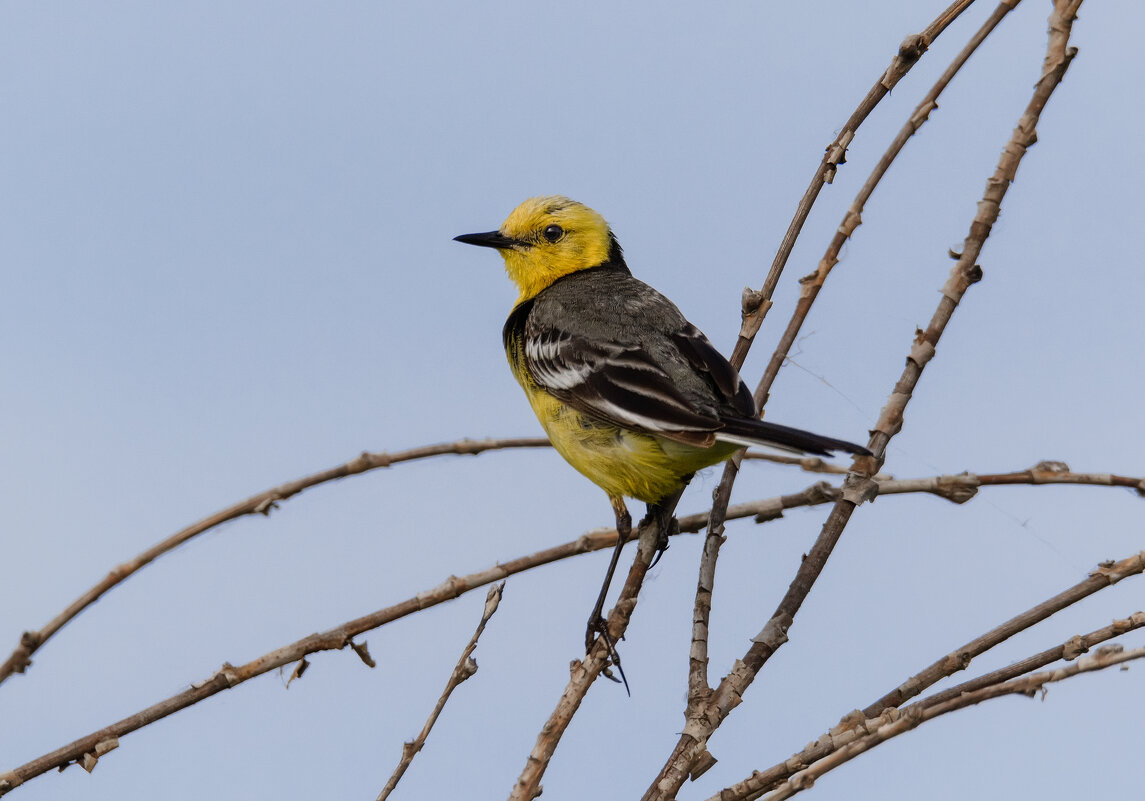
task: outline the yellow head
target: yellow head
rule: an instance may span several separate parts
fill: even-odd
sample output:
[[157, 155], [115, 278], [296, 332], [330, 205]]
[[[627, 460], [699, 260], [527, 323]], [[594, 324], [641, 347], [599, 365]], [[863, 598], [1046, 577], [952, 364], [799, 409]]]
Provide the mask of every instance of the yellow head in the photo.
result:
[[520, 292], [518, 303], [530, 299], [561, 277], [577, 271], [594, 267], [611, 261], [620, 266], [624, 264], [621, 250], [604, 218], [587, 206], [562, 196], [532, 197], [514, 209], [498, 230], [455, 237], [460, 242], [498, 249], [505, 260], [506, 270]]

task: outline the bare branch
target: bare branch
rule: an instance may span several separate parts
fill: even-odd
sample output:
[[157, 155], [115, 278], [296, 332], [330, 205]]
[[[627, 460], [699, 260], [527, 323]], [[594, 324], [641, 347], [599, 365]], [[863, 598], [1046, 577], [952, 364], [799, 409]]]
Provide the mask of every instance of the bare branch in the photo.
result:
[[845, 154], [858, 129], [877, 105], [913, 67], [937, 37], [972, 4], [974, 0], [956, 0], [921, 32], [907, 36], [889, 65], [841, 128], [833, 142], [826, 147], [824, 156], [798, 206], [760, 291], [744, 290], [741, 330], [730, 360], [738, 369], [742, 366], [756, 334], [771, 305], [771, 298], [796, 241], [822, 187], [832, 182], [839, 165], [845, 162]]
[[[1057, 0], [1050, 22], [1050, 37], [1042, 72], [1032, 96], [987, 184], [960, 256], [942, 290], [942, 298], [926, 331], [918, 332], [904, 370], [870, 435], [869, 447], [874, 456], [856, 458], [838, 499], [816, 542], [801, 563], [789, 589], [745, 655], [712, 692], [696, 678], [706, 672], [706, 626], [701, 630], [699, 618], [710, 610], [710, 595], [714, 573], [714, 561], [722, 531], [717, 519], [725, 481], [717, 490], [716, 512], [706, 540], [694, 617], [694, 646], [690, 656], [689, 700], [686, 712], [687, 723], [673, 751], [643, 797], [646, 801], [673, 798], [695, 765], [704, 755], [708, 738], [738, 704], [763, 665], [787, 639], [787, 630], [825, 565], [855, 508], [878, 490], [871, 478], [883, 464], [887, 443], [901, 430], [904, 411], [955, 309], [970, 286], [980, 280], [982, 273], [976, 261], [999, 213], [1000, 206], [1024, 154], [1036, 139], [1035, 127], [1046, 104], [1059, 83], [1077, 50], [1066, 47], [1079, 0]], [[724, 473], [729, 487], [736, 467], [733, 461]], [[696, 633], [703, 637], [704, 653], [698, 653]], [[704, 572], [709, 559], [713, 564], [713, 576]]]
[[[1064, 667], [986, 687], [928, 707], [913, 705], [899, 712], [893, 712], [874, 730], [793, 776], [773, 792], [764, 797], [766, 801], [780, 801], [812, 786], [819, 777], [889, 739], [909, 731], [929, 720], [997, 697], [1018, 694], [1030, 697], [1045, 692], [1045, 684], [1057, 682], [1085, 673], [1098, 671], [1145, 657], [1145, 648], [1126, 649], [1116, 644], [1103, 647], [1096, 652]], [[753, 797], [730, 795], [725, 792], [712, 797], [709, 801], [732, 801], [732, 799]]]
[[867, 203], [889, 168], [908, 142], [928, 120], [930, 113], [938, 107], [938, 98], [974, 53], [1008, 13], [1016, 7], [1021, 0], [1004, 0], [958, 54], [916, 107], [865, 182], [846, 213], [816, 270], [800, 280], [801, 292], [792, 316], [768, 363], [755, 394], [757, 405], [761, 409], [766, 405], [771, 387], [789, 353], [818, 294], [838, 260], [843, 247], [862, 223], [861, 215]]
[[[801, 751], [763, 771], [754, 771], [750, 777], [723, 790], [718, 797], [721, 801], [757, 798], [806, 767], [872, 732], [885, 721], [884, 716], [869, 716], [858, 710], [843, 717], [839, 724], [821, 736]], [[910, 710], [914, 707], [926, 708], [957, 698], [965, 694], [1012, 679], [1061, 659], [1073, 660], [1095, 645], [1141, 627], [1145, 626], [1145, 612], [1139, 611], [1127, 618], [1116, 620], [1109, 626], [1083, 635], [1074, 636], [1060, 645], [932, 696], [923, 699], [903, 710], [901, 714], [916, 714]]]
[[[613, 527], [590, 531], [575, 540], [463, 576], [451, 576], [437, 586], [401, 602], [281, 647], [237, 668], [227, 663], [209, 679], [135, 714], [0, 776], [9, 783], [8, 789], [55, 768], [62, 768], [73, 762], [89, 760], [86, 756], [130, 733], [222, 691], [289, 664], [299, 662], [290, 679], [300, 678], [308, 663], [305, 658], [310, 654], [349, 647], [369, 666], [374, 666], [363, 643], [355, 643], [354, 638], [395, 620], [442, 603], [509, 576], [580, 554], [614, 547], [618, 533]], [[974, 494], [972, 487], [1008, 484], [1047, 485], [1043, 471], [1035, 469], [1013, 473], [975, 474], [879, 482], [879, 494], [888, 495], [923, 492], [942, 494], [941, 487], [965, 501]], [[833, 502], [843, 490], [820, 481], [797, 493], [730, 506], [727, 519], [754, 517], [760, 522], [780, 517], [784, 510]], [[1109, 474], [1075, 474], [1056, 472], [1054, 483], [1075, 483], [1090, 486], [1141, 487], [1145, 480]], [[681, 533], [697, 533], [707, 524], [708, 511], [678, 518]], [[1100, 476], [1109, 480], [1099, 482], [1092, 479]], [[610, 631], [617, 635], [618, 629], [610, 624]], [[0, 795], [7, 791], [0, 784]]]
[[862, 713], [867, 717], [874, 717], [887, 708], [897, 707], [942, 679], [969, 666], [972, 659], [1018, 633], [1027, 629], [1067, 607], [1125, 578], [1145, 572], [1145, 551], [1119, 561], [1102, 563], [1088, 578], [1040, 604], [1018, 615], [990, 631], [956, 649], [865, 708]]
[[[572, 662], [570, 666], [570, 679], [549, 718], [543, 726], [535, 744], [527, 759], [526, 765], [510, 793], [509, 801], [531, 801], [542, 793], [540, 781], [559, 742], [592, 684], [609, 662], [610, 647], [603, 637], [599, 637], [588, 655], [582, 660]], [[640, 588], [657, 547], [658, 527], [653, 520], [647, 525], [640, 528], [638, 552], [616, 604], [608, 617], [607, 625], [612, 642], [619, 642], [622, 638], [635, 608]]]
[[1063, 643], [1000, 669], [991, 672], [915, 702], [925, 707], [942, 703], [966, 693], [973, 692], [988, 686], [1007, 681], [1062, 659], [1071, 661], [1098, 644], [1145, 626], [1145, 612], [1139, 611], [1126, 618], [1116, 620], [1110, 625], [1083, 635], [1076, 635]]
[[[207, 681], [198, 683], [172, 697], [2, 775], [10, 789], [54, 768], [63, 768], [72, 762], [93, 763], [90, 754], [103, 755], [118, 738], [239, 684], [297, 661], [291, 680], [298, 679], [309, 664], [305, 657], [321, 651], [352, 648], [366, 665], [373, 666], [363, 643], [354, 643], [354, 637], [421, 610], [440, 604], [497, 580], [565, 558], [616, 546], [616, 529], [597, 529], [569, 542], [459, 577], [451, 576], [441, 584], [404, 601], [279, 648], [236, 668], [227, 663]], [[1044, 471], [1035, 468], [1018, 473], [970, 474], [879, 483], [879, 493], [888, 495], [910, 492], [937, 492], [933, 487], [943, 486], [968, 487], [1014, 483], [1044, 485]], [[826, 483], [816, 483], [797, 493], [745, 503], [737, 503], [726, 511], [729, 519], [754, 516], [759, 523], [781, 516], [783, 510], [833, 501], [842, 490]], [[1055, 471], [1055, 483], [1066, 483], [1071, 475], [1079, 478], [1078, 484], [1139, 487], [1145, 484], [1145, 479], [1107, 474], [1072, 474]], [[703, 512], [678, 518], [681, 532], [695, 533], [702, 530], [709, 513]], [[972, 490], [950, 490], [968, 500]], [[1106, 477], [1108, 481], [1090, 481], [1095, 476]], [[8, 791], [0, 784], [0, 795]]]
[[[397, 452], [364, 452], [353, 460], [259, 493], [184, 528], [152, 546], [132, 559], [119, 565], [39, 630], [23, 632], [17, 647], [0, 666], [0, 684], [14, 673], [23, 673], [31, 664], [31, 657], [43, 644], [104, 594], [159, 557], [197, 536], [226, 522], [254, 514], [268, 515], [281, 502], [314, 486], [400, 463], [449, 454], [474, 455], [493, 450], [550, 447], [547, 438], [488, 438], [481, 440], [466, 439], [450, 443], [424, 446]], [[764, 453], [751, 453], [748, 458], [800, 466], [806, 472], [846, 472], [817, 458], [797, 458]]]
[[[770, 305], [770, 298], [810, 209], [824, 183], [829, 183], [858, 127], [874, 107], [909, 70], [939, 34], [971, 4], [955, 2], [922, 32], [905, 40], [891, 65], [855, 111], [827, 152], [796, 213], [760, 293], [752, 294], [745, 291], [743, 321], [732, 360], [737, 367], [741, 365]], [[713, 510], [700, 567], [693, 613], [693, 633], [689, 659], [689, 677], [688, 714], [697, 709], [711, 691], [707, 671], [711, 598], [714, 588], [716, 562], [723, 542], [724, 516], [740, 466], [738, 457], [726, 463], [718, 486], [713, 495]], [[754, 394], [757, 408], [763, 410], [770, 388], [827, 274], [837, 261], [838, 252], [859, 224], [862, 207], [908, 139], [925, 122], [926, 116], [917, 109], [865, 184], [844, 220], [813, 281], [803, 280], [804, 287], [794, 313]], [[1018, 0], [1002, 4], [1003, 12], [998, 11], [959, 55], [928, 94], [918, 109], [934, 107], [937, 97], [985, 37]]]
[[396, 787], [414, 757], [422, 749], [431, 730], [455, 688], [476, 673], [477, 663], [472, 658], [472, 654], [486, 625], [496, 611], [501, 599], [505, 583], [504, 580], [488, 590], [482, 617], [474, 633], [463, 651], [448, 680], [445, 688], [421, 731], [414, 741], [403, 743], [402, 755], [398, 765], [377, 798], [377, 801], [385, 801]]
[[[826, 462], [822, 457], [804, 457], [781, 455], [781, 454], [749, 450], [741, 456], [743, 461], [766, 461], [779, 464], [797, 466], [806, 472], [839, 475], [844, 475], [848, 472], [848, 468]], [[892, 476], [884, 474], [876, 477], [882, 479], [888, 479]]]
[[159, 557], [197, 536], [224, 523], [244, 516], [256, 514], [268, 515], [279, 503], [311, 487], [350, 476], [408, 461], [448, 454], [476, 455], [486, 451], [519, 448], [549, 447], [549, 441], [544, 438], [515, 438], [511, 439], [462, 440], [455, 442], [421, 447], [393, 453], [381, 452], [366, 452], [344, 464], [298, 479], [260, 493], [209, 516], [179, 531], [118, 566], [39, 630], [23, 632], [17, 647], [0, 667], [0, 684], [14, 673], [23, 673], [31, 664], [31, 656], [52, 636], [108, 591]]

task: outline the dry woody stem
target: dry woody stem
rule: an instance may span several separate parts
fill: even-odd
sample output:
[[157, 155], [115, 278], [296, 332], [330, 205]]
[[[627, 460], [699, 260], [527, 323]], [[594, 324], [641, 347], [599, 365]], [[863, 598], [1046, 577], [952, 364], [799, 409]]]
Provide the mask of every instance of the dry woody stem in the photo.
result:
[[[75, 762], [93, 767], [97, 758], [120, 737], [239, 684], [297, 661], [294, 678], [300, 678], [309, 654], [351, 647], [367, 666], [374, 667], [363, 643], [355, 642], [354, 638], [388, 623], [458, 597], [480, 587], [561, 559], [614, 547], [617, 535], [615, 528], [591, 530], [575, 540], [463, 576], [451, 576], [437, 586], [401, 602], [281, 647], [237, 668], [226, 662], [217, 674], [161, 702], [6, 773], [0, 775], [0, 795], [31, 778]], [[953, 476], [879, 481], [879, 495], [928, 493], [962, 504], [975, 496], [980, 486], [1069, 484], [1131, 488], [1145, 495], [1145, 479], [1104, 473], [1071, 473], [1062, 462], [1044, 462], [1029, 470], [1006, 473], [983, 474], [963, 473]], [[796, 493], [730, 506], [727, 519], [754, 518], [758, 523], [778, 519], [785, 510], [834, 502], [842, 489], [820, 481]], [[681, 533], [701, 532], [708, 519], [708, 511], [679, 517]]]
[[[748, 778], [727, 788], [718, 796], [721, 801], [756, 798], [814, 762], [847, 745], [871, 730], [870, 724], [881, 725], [883, 715], [894, 708], [887, 707], [874, 714], [857, 710], [843, 717], [841, 723], [820, 737], [801, 752], [763, 771], [756, 771]], [[1126, 618], [1113, 621], [1112, 625], [1081, 635], [1076, 635], [1063, 643], [1022, 660], [918, 701], [912, 707], [927, 708], [1020, 676], [1061, 659], [1072, 660], [1087, 652], [1092, 647], [1113, 638], [1145, 626], [1145, 612], [1138, 611]], [[1009, 637], [1045, 619], [1034, 611], [1045, 608], [1064, 596], [1073, 595], [1077, 603], [1083, 596], [1074, 594], [1075, 586], [998, 628], [1011, 627], [1014, 621], [1022, 621], [1022, 628], [1010, 631]], [[1111, 564], [1132, 567], [1139, 571], [1145, 560], [1140, 553]], [[962, 660], [960, 649], [940, 661], [967, 666], [969, 660]], [[1112, 570], [1108, 562], [1094, 573]], [[1112, 582], [1105, 582], [1096, 588], [1101, 589], [1112, 586]], [[1137, 573], [1125, 573], [1121, 578]]]
[[1017, 616], [956, 649], [866, 707], [862, 712], [868, 717], [874, 717], [887, 708], [898, 707], [944, 678], [969, 666], [971, 660], [1018, 633], [1089, 596], [1130, 576], [1138, 575], [1145, 570], [1145, 551], [1119, 561], [1103, 563], [1085, 580]]
[[[971, 0], [952, 4], [922, 32], [906, 38], [890, 65], [852, 114], [826, 152], [795, 214], [763, 286], [758, 293], [745, 290], [741, 331], [731, 361], [740, 368], [771, 303], [770, 299], [801, 230], [823, 185], [831, 182], [858, 128], [874, 108], [923, 55], [934, 40], [971, 4]], [[713, 498], [713, 510], [700, 568], [693, 613], [693, 633], [689, 659], [689, 677], [688, 714], [695, 710], [711, 692], [708, 680], [708, 634], [716, 563], [723, 540], [724, 516], [740, 466], [738, 458], [727, 462]], [[795, 312], [754, 394], [757, 408], [764, 409], [771, 385], [784, 361], [829, 268], [822, 272], [820, 283], [811, 290], [805, 285]], [[859, 211], [908, 138], [926, 120], [924, 116], [915, 124], [908, 123], [910, 133], [897, 139], [867, 182], [840, 229], [837, 237], [839, 249], [859, 223]], [[957, 59], [942, 77], [948, 82], [962, 65]], [[959, 57], [964, 61], [978, 44], [972, 42]], [[941, 81], [931, 93], [935, 98], [945, 84]], [[829, 252], [829, 262], [832, 266], [837, 260]]]
[[428, 736], [454, 689], [477, 672], [477, 662], [471, 657], [487, 624], [499, 606], [505, 585], [503, 581], [489, 589], [481, 619], [475, 631], [463, 651], [448, 680], [445, 688], [425, 724], [415, 740], [403, 744], [402, 755], [398, 764], [384, 787], [375, 801], [384, 801], [389, 797], [408, 768], [416, 754], [422, 750]]
[[[858, 504], [873, 497], [878, 488], [870, 478], [883, 464], [887, 443], [902, 429], [904, 413], [925, 368], [935, 354], [936, 347], [953, 314], [969, 287], [981, 279], [982, 272], [976, 261], [1000, 211], [1001, 203], [1028, 148], [1036, 141], [1036, 122], [1076, 51], [1065, 47], [1079, 1], [1058, 0], [1050, 19], [1050, 35], [1046, 58], [1032, 97], [1001, 156], [994, 174], [990, 177], [958, 259], [941, 291], [943, 296], [926, 330], [917, 333], [903, 372], [872, 431], [869, 447], [874, 457], [858, 457], [819, 536], [799, 568], [784, 598], [742, 659], [738, 661], [716, 689], [707, 694], [690, 680], [686, 727], [664, 766], [643, 797], [646, 801], [674, 798], [693, 767], [707, 760], [706, 745], [708, 738], [737, 705], [767, 660], [786, 641], [789, 628]], [[697, 654], [694, 648], [691, 661], [695, 673]]]
[[549, 440], [542, 438], [462, 440], [456, 442], [420, 447], [395, 453], [377, 452], [364, 452], [349, 462], [287, 483], [260, 493], [209, 516], [173, 534], [130, 560], [119, 565], [39, 630], [23, 632], [18, 645], [0, 667], [0, 684], [14, 673], [23, 673], [31, 664], [31, 657], [39, 647], [104, 594], [159, 557], [197, 536], [226, 522], [254, 514], [269, 515], [278, 503], [314, 486], [398, 463], [448, 454], [476, 455], [486, 451], [519, 448], [549, 447]]
[[[553, 711], [541, 730], [526, 763], [509, 796], [509, 801], [531, 801], [542, 793], [541, 780], [560, 740], [592, 684], [609, 663], [609, 647], [603, 637], [599, 637], [590, 652], [581, 660], [574, 660], [570, 666], [570, 678]], [[625, 583], [615, 606], [608, 616], [606, 624], [613, 642], [619, 642], [623, 637], [636, 605], [638, 594], [657, 547], [658, 527], [654, 521], [639, 530], [639, 548]]]
[[835, 139], [828, 145], [805, 194], [800, 201], [762, 286], [759, 291], [745, 290], [741, 330], [730, 360], [737, 369], [742, 366], [756, 334], [772, 303], [771, 298], [800, 233], [823, 186], [833, 181], [839, 165], [845, 162], [845, 154], [858, 129], [877, 105], [913, 67], [937, 37], [972, 4], [974, 0], [956, 0], [925, 29], [904, 39], [887, 69], [878, 79], [841, 128]]
[[[1006, 695], [1020, 695], [1031, 697], [1046, 692], [1045, 685], [1144, 658], [1145, 648], [1125, 649], [1115, 644], [1103, 648], [1064, 667], [988, 686], [930, 706], [915, 705], [872, 723], [869, 732], [797, 773], [764, 798], [768, 801], [780, 801], [812, 787], [818, 778], [874, 747], [939, 716]], [[757, 798], [757, 795], [738, 796], [724, 792], [708, 801], [729, 801], [740, 798]]]
[[[364, 452], [353, 460], [262, 492], [213, 514], [175, 533], [128, 561], [112, 569], [106, 576], [40, 629], [25, 631], [21, 636], [19, 644], [0, 666], [0, 684], [15, 673], [24, 673], [31, 664], [31, 657], [38, 648], [103, 595], [159, 557], [203, 533], [227, 522], [249, 515], [260, 514], [267, 516], [279, 503], [314, 486], [401, 463], [442, 455], [475, 455], [488, 451], [511, 449], [551, 447], [547, 438], [466, 439], [450, 443], [423, 446], [399, 452]], [[796, 465], [809, 472], [835, 473], [841, 470], [817, 457], [793, 457], [764, 453], [751, 453], [747, 458]]]

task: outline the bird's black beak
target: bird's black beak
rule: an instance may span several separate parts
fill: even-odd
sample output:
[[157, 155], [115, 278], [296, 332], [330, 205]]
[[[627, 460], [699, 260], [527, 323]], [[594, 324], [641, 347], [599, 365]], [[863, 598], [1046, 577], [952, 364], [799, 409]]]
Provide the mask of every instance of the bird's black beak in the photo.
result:
[[498, 249], [507, 249], [519, 244], [516, 240], [505, 236], [496, 230], [482, 233], [465, 234], [454, 237], [455, 241], [473, 245]]

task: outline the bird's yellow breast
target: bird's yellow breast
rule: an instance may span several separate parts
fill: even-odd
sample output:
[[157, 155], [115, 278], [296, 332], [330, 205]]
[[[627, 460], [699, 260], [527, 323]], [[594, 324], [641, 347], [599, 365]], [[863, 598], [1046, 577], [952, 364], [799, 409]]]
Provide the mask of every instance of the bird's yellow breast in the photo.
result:
[[625, 429], [583, 414], [559, 400], [533, 382], [521, 360], [515, 358], [511, 347], [506, 351], [513, 374], [524, 390], [531, 406], [556, 451], [577, 470], [612, 496], [636, 498], [647, 503], [656, 503], [678, 490], [692, 473], [724, 460], [740, 446], [719, 441], [711, 448], [701, 449], [651, 434]]

